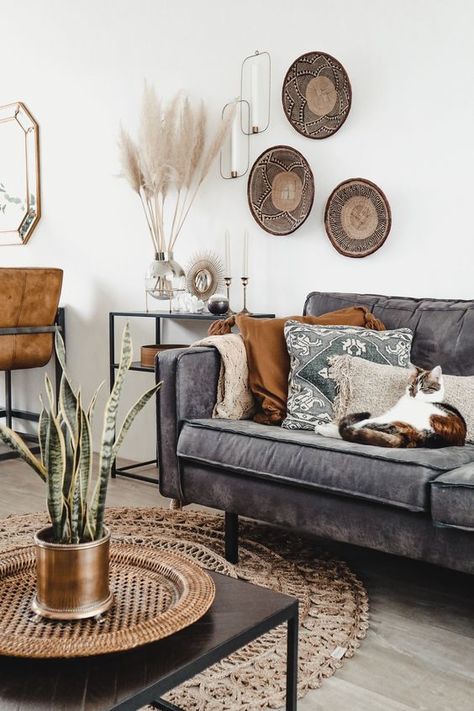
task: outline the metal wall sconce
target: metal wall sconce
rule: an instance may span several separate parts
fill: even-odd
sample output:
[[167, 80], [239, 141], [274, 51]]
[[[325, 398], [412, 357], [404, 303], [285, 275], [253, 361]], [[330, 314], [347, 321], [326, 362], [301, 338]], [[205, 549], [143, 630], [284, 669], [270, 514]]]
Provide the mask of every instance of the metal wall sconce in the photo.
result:
[[229, 179], [243, 177], [249, 169], [250, 152], [249, 137], [263, 132], [268, 128], [270, 121], [271, 79], [271, 60], [269, 52], [257, 52], [245, 58], [242, 64], [241, 73], [241, 96], [225, 105], [222, 111], [222, 119], [226, 116], [228, 111], [235, 107], [235, 114], [231, 129], [222, 148], [220, 158], [220, 173], [222, 178]]
[[270, 120], [271, 76], [271, 58], [268, 52], [259, 52], [257, 49], [254, 54], [249, 56], [244, 59], [241, 70], [241, 90], [240, 94], [241, 98], [249, 103], [250, 107], [250, 129], [245, 123], [241, 123], [241, 130], [245, 133], [255, 134], [264, 132], [268, 128]]
[[[220, 159], [220, 173], [222, 178], [227, 179], [231, 179], [241, 177], [245, 175], [249, 168], [249, 155], [250, 149], [249, 144], [250, 110], [250, 106], [247, 101], [238, 98], [233, 101], [225, 105], [222, 111], [222, 119], [224, 119], [228, 112], [233, 110], [235, 111], [230, 131], [228, 133], [221, 150]], [[248, 128], [245, 132], [240, 128], [243, 124]]]

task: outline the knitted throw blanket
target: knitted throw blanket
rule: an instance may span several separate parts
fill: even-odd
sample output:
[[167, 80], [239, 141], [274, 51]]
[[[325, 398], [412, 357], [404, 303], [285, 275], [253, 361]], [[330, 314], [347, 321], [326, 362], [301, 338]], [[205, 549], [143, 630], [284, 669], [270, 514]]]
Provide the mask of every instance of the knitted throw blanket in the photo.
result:
[[192, 344], [194, 346], [204, 346], [216, 348], [221, 356], [221, 363], [218, 383], [216, 404], [213, 413], [213, 418], [234, 419], [250, 419], [255, 412], [255, 402], [249, 387], [249, 376], [246, 351], [242, 337], [236, 334], [227, 334], [229, 335], [211, 336], [207, 337]]

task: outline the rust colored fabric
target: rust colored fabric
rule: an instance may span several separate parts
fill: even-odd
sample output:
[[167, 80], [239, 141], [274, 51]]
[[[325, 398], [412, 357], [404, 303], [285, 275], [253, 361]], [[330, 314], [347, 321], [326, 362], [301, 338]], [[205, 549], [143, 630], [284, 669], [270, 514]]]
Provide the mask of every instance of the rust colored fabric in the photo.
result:
[[258, 319], [243, 315], [236, 315], [235, 321], [244, 341], [248, 360], [250, 388], [258, 404], [258, 411], [254, 417], [255, 421], [264, 424], [279, 425], [285, 417], [288, 392], [288, 379], [290, 367], [290, 361], [284, 337], [284, 324], [289, 320], [295, 320], [302, 323], [324, 325], [341, 325], [358, 326], [378, 330], [384, 330], [384, 325], [366, 307], [354, 306], [317, 316], [292, 316], [274, 319]]
[[233, 326], [235, 326], [235, 314], [226, 319], [222, 319], [212, 322], [208, 329], [208, 335], [211, 336], [227, 335], [231, 333]]
[[[52, 268], [0, 268], [0, 327], [37, 326], [50, 326], [54, 324], [60, 297], [63, 275], [63, 270]], [[20, 335], [0, 335], [0, 371], [40, 367], [49, 362], [53, 349], [53, 334], [24, 334]]]

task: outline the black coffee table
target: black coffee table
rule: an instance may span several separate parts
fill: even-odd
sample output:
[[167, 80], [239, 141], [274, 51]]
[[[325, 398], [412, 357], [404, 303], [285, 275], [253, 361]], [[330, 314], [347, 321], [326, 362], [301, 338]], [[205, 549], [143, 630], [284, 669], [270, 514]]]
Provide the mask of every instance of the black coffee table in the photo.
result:
[[133, 711], [147, 704], [153, 704], [158, 710], [177, 711], [177, 707], [160, 699], [167, 692], [282, 623], [287, 623], [287, 688], [286, 711], [295, 711], [297, 702], [298, 601], [294, 598], [216, 573], [210, 573], [216, 585], [216, 597], [212, 607], [200, 621], [168, 638], [127, 652], [77, 659], [40, 660], [0, 657], [0, 711], [105, 711]]

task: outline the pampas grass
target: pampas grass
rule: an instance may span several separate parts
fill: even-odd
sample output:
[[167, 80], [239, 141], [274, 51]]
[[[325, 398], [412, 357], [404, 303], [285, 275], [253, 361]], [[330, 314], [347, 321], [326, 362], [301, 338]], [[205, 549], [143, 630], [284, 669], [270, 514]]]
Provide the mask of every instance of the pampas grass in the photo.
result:
[[119, 153], [122, 170], [121, 176], [125, 178], [134, 192], [138, 194], [143, 208], [154, 247], [156, 252], [172, 252], [181, 230], [201, 185], [208, 173], [221, 148], [233, 118], [233, 112], [228, 113], [213, 136], [208, 135], [208, 118], [204, 104], [194, 105], [188, 97], [179, 92], [166, 106], [162, 105], [153, 87], [146, 84], [144, 89], [137, 143], [133, 140], [125, 129], [121, 129], [119, 137]]

